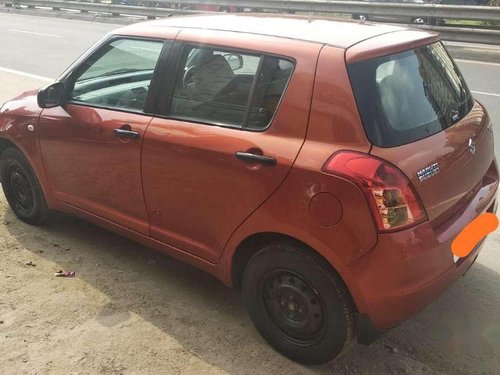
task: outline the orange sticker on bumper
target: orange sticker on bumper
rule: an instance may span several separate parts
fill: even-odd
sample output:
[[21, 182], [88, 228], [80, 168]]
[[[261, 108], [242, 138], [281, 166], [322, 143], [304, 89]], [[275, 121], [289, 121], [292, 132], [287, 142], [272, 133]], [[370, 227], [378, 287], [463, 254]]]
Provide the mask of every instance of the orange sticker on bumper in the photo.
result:
[[458, 235], [452, 242], [451, 249], [453, 254], [458, 257], [466, 257], [482, 239], [492, 232], [498, 227], [499, 223], [498, 219], [494, 213], [486, 213], [479, 216], [468, 224]]

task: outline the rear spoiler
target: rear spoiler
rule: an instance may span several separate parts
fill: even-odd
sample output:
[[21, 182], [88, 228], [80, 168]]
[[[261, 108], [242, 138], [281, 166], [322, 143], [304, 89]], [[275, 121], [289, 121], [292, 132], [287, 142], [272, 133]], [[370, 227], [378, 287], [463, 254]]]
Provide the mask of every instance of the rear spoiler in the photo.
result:
[[350, 47], [346, 51], [345, 58], [348, 65], [356, 62], [392, 54], [420, 47], [424, 45], [436, 42], [440, 40], [439, 34], [425, 31], [413, 30], [409, 29], [407, 30], [396, 31], [383, 34], [366, 39]]

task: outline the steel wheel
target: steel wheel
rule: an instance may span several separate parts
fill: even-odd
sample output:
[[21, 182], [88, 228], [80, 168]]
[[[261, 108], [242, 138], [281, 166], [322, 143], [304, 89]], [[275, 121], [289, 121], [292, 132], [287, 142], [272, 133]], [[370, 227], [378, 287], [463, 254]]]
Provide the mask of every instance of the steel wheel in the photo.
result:
[[0, 175], [2, 183], [2, 189], [7, 200], [14, 213], [22, 220], [33, 225], [38, 225], [44, 222], [48, 214], [48, 210], [44, 195], [34, 172], [29, 163], [21, 152], [14, 148], [8, 148], [1, 153], [0, 162]]
[[327, 262], [310, 250], [292, 241], [284, 241], [272, 243], [264, 247], [251, 258], [244, 271], [242, 283], [242, 288], [245, 305], [256, 328], [269, 344], [283, 354], [296, 361], [306, 364], [319, 364], [327, 362], [336, 357], [352, 339], [354, 331], [353, 320], [353, 310], [348, 292], [338, 274], [329, 266]]
[[20, 212], [29, 215], [33, 211], [34, 203], [34, 198], [33, 200], [34, 193], [33, 188], [28, 177], [24, 171], [16, 164], [9, 165], [9, 180], [11, 185], [12, 191], [12, 195], [13, 203]]
[[318, 292], [297, 274], [287, 270], [276, 270], [269, 274], [264, 283], [264, 301], [267, 310], [270, 316], [285, 338], [297, 344], [305, 344], [309, 345], [319, 340], [324, 333], [326, 324], [326, 317], [322, 300]]

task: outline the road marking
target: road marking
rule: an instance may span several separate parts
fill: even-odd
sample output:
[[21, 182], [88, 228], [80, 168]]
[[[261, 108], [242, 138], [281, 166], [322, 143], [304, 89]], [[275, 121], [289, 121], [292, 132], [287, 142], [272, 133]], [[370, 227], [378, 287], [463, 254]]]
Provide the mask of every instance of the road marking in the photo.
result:
[[500, 97], [500, 94], [492, 93], [477, 91], [470, 91], [473, 93], [483, 95], [493, 96]]
[[38, 80], [43, 81], [50, 82], [54, 82], [54, 79], [46, 77], [28, 73], [23, 72], [6, 68], [4, 68], [0, 67], [0, 71], [2, 71], [8, 73], [19, 75]]
[[8, 31], [13, 32], [30, 34], [44, 36], [58, 38], [63, 38], [63, 36], [59, 35], [51, 34], [41, 33], [30, 31], [21, 30], [13, 29], [8, 29]]
[[[467, 60], [459, 59], [455, 59], [456, 62], [466, 63], [473, 64], [487, 65], [496, 66], [500, 66], [500, 63], [487, 62], [479, 61]], [[479, 91], [472, 91], [471, 89], [471, 92], [476, 94], [490, 96], [500, 97], [500, 94], [494, 93], [485, 92]]]
[[500, 66], [500, 63], [487, 62], [479, 61], [468, 60], [460, 59], [454, 59], [456, 62], [460, 62], [474, 64], [489, 65], [496, 66]]

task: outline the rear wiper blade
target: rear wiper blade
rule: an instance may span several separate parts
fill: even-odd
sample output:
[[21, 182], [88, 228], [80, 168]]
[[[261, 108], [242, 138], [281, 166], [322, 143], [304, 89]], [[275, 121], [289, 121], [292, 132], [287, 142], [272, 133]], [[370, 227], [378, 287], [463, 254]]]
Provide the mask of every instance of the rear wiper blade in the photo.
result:
[[460, 120], [460, 114], [458, 110], [454, 109], [450, 110], [450, 115], [451, 119], [453, 122], [454, 123]]

